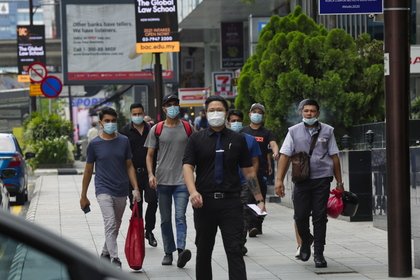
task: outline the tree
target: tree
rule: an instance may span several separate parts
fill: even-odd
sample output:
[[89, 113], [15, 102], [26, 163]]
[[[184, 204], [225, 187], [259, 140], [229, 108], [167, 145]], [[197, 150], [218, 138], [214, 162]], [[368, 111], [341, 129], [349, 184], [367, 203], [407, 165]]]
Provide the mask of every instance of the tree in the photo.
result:
[[274, 14], [261, 32], [255, 53], [246, 62], [239, 77], [238, 94], [235, 103], [235, 107], [244, 111], [248, 110], [253, 102], [259, 102], [265, 105], [267, 113], [265, 125], [274, 131], [276, 138], [282, 141], [286, 135], [288, 127], [300, 121], [297, 112], [297, 106], [300, 101], [306, 98], [318, 100], [321, 108], [320, 120], [332, 125], [335, 129], [337, 138], [347, 133], [347, 128], [353, 125], [376, 120], [384, 120], [384, 83], [383, 60], [383, 41], [371, 41], [369, 34], [364, 34], [355, 40], [342, 29], [334, 29], [329, 31], [321, 24], [317, 24], [302, 12], [301, 7], [297, 6], [294, 12], [282, 18]]

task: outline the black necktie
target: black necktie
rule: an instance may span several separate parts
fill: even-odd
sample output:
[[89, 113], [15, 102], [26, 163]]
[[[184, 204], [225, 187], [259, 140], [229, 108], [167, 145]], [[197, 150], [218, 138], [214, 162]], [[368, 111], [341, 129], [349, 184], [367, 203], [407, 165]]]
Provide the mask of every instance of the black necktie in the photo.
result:
[[215, 167], [215, 171], [214, 176], [215, 180], [218, 184], [222, 183], [223, 179], [223, 156], [224, 152], [222, 143], [221, 138], [222, 134], [223, 133], [219, 132], [215, 134], [219, 135], [218, 136], [218, 139], [216, 144], [216, 148]]

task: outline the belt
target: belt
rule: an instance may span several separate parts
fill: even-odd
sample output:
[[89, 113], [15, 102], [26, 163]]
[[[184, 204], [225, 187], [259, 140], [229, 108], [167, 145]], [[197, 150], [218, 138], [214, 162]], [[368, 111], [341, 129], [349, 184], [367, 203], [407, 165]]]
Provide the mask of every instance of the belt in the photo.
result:
[[225, 193], [221, 192], [216, 192], [212, 193], [201, 193], [202, 196], [205, 197], [217, 199], [231, 198], [240, 197], [240, 193], [238, 192], [230, 192]]
[[147, 168], [136, 168], [136, 172], [139, 173], [143, 172], [147, 172]]

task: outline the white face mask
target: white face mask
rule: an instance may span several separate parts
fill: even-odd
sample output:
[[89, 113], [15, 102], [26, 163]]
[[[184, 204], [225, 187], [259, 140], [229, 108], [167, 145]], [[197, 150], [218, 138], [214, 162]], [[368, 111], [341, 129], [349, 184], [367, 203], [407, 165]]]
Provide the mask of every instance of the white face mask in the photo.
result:
[[207, 114], [207, 119], [210, 126], [215, 127], [220, 127], [224, 125], [225, 123], [225, 117], [226, 113], [224, 112], [210, 112], [208, 113]]

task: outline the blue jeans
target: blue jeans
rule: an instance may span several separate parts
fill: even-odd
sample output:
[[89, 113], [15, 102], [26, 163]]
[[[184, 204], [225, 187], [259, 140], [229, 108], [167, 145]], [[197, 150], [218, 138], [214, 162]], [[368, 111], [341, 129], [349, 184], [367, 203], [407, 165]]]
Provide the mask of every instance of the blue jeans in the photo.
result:
[[[185, 249], [187, 228], [186, 217], [186, 210], [189, 198], [189, 193], [185, 184], [180, 185], [158, 185], [157, 188], [158, 200], [161, 219], [161, 230], [165, 253], [173, 253], [177, 248], [183, 250]], [[177, 235], [177, 245], [175, 245], [172, 224], [172, 196], [173, 196], [175, 208], [175, 219]]]

